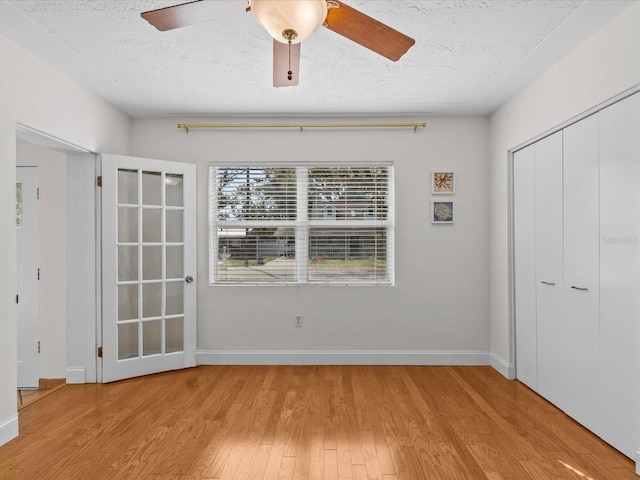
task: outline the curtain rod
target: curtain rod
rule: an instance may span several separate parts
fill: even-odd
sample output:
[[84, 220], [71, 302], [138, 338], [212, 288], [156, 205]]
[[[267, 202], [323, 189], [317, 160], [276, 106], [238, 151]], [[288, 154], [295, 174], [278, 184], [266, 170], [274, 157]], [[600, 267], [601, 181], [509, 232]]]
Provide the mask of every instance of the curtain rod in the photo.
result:
[[305, 128], [331, 128], [335, 129], [344, 128], [413, 128], [415, 133], [419, 127], [426, 128], [426, 123], [352, 123], [322, 124], [181, 124], [177, 124], [177, 128], [184, 129], [187, 134], [190, 129], [278, 129], [297, 128], [302, 133]]

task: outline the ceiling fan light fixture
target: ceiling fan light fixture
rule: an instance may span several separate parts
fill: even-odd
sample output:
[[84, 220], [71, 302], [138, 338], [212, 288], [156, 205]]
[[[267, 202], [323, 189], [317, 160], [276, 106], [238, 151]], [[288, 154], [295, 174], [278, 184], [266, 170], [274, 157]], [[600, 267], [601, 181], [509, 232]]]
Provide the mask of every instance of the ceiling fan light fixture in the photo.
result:
[[282, 43], [296, 44], [301, 42], [322, 25], [327, 15], [327, 5], [326, 0], [251, 0], [251, 11], [256, 21], [264, 27], [274, 39]]

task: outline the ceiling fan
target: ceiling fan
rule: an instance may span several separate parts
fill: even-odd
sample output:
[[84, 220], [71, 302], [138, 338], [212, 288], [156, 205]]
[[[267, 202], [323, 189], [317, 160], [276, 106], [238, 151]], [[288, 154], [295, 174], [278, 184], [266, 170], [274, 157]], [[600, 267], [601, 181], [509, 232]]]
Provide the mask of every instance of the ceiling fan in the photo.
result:
[[[366, 15], [338, 0], [250, 0], [246, 11], [251, 12], [258, 23], [262, 24], [273, 38], [273, 85], [276, 87], [297, 85], [299, 77], [300, 43], [321, 25], [395, 62], [415, 44], [415, 40], [396, 30]], [[142, 17], [161, 32], [200, 23], [216, 9], [216, 1], [198, 0], [141, 13]]]

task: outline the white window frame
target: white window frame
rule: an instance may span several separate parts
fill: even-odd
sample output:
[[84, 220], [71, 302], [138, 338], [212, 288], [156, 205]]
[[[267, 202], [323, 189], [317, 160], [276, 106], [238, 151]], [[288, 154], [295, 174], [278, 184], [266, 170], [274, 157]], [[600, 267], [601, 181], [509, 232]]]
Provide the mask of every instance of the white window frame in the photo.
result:
[[[325, 285], [392, 286], [395, 282], [394, 241], [395, 201], [394, 188], [394, 171], [392, 162], [311, 163], [245, 162], [234, 164], [211, 162], [208, 171], [208, 198], [209, 210], [208, 214], [209, 264], [209, 286], [272, 286], [295, 285]], [[239, 229], [269, 226], [281, 227], [292, 227], [295, 231], [296, 280], [279, 282], [237, 281], [239, 282], [218, 281], [219, 242], [218, 229]], [[236, 169], [251, 168], [296, 168], [296, 182], [297, 212], [295, 220], [275, 220], [221, 221], [217, 219], [218, 200], [217, 170], [226, 168]], [[308, 214], [308, 171], [314, 168], [350, 168], [383, 167], [387, 168], [388, 185], [387, 190], [387, 212], [386, 219], [332, 220], [310, 220]], [[350, 227], [361, 229], [385, 228], [386, 232], [386, 279], [371, 281], [360, 280], [308, 281], [309, 265], [309, 231], [314, 228], [327, 228], [346, 229]]]

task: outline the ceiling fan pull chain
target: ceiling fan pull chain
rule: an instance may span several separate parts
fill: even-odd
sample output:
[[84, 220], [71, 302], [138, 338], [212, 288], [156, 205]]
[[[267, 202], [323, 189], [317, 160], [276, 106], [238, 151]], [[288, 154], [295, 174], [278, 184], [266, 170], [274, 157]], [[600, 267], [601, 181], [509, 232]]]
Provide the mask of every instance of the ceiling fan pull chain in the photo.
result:
[[290, 39], [288, 42], [289, 56], [289, 67], [287, 79], [291, 81], [293, 77], [292, 77], [291, 62], [291, 47], [292, 43]]
[[285, 29], [282, 33], [283, 38], [287, 40], [288, 46], [288, 61], [289, 65], [287, 78], [290, 82], [293, 78], [293, 73], [291, 67], [291, 49], [292, 41], [298, 37], [298, 35], [296, 31], [292, 29]]

